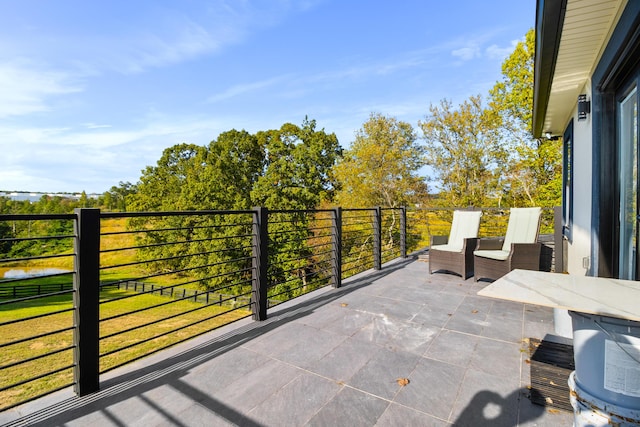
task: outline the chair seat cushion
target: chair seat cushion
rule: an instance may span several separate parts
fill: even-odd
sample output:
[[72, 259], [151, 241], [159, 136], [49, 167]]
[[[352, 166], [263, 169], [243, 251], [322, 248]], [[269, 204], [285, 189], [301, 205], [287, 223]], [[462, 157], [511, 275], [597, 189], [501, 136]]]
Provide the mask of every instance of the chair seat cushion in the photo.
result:
[[476, 250], [475, 252], [474, 250], [474, 255], [479, 256], [484, 258], [488, 258], [502, 261], [506, 260], [509, 256], [510, 252], [509, 251], [499, 250]]
[[461, 252], [462, 248], [457, 245], [443, 244], [445, 245], [435, 245], [430, 248], [430, 252], [432, 250], [436, 250], [450, 252]]

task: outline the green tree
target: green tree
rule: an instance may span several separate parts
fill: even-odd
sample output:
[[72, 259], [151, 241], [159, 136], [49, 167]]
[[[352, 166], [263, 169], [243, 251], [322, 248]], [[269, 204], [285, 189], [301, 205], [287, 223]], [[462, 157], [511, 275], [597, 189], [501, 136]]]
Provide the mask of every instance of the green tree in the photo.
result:
[[472, 206], [490, 206], [498, 203], [501, 196], [501, 181], [502, 167], [506, 158], [507, 152], [501, 142], [499, 129], [500, 118], [494, 109], [484, 107], [480, 95], [471, 97], [455, 109], [450, 101], [442, 100], [439, 106], [430, 105], [430, 115], [420, 122], [425, 141], [426, 163], [430, 166], [439, 190], [438, 201], [445, 206], [461, 207]]
[[264, 169], [264, 156], [265, 148], [260, 143], [257, 137], [245, 131], [231, 130], [220, 134], [218, 138], [210, 143], [208, 147], [202, 179], [192, 183], [198, 188], [194, 189], [201, 195], [202, 208], [211, 209], [248, 209], [252, 207], [251, 192]]
[[[322, 201], [331, 199], [335, 185], [331, 172], [332, 168], [342, 151], [335, 134], [329, 134], [322, 130], [316, 130], [316, 121], [305, 119], [301, 127], [288, 123], [277, 129], [258, 133], [257, 137], [265, 150], [264, 174], [259, 177], [251, 193], [252, 203], [272, 209], [316, 209]], [[303, 290], [308, 282], [308, 276], [316, 274], [308, 242], [311, 235], [309, 228], [311, 217], [303, 213], [272, 213], [270, 217], [270, 233], [272, 237], [269, 247], [271, 261], [269, 275], [269, 282], [275, 285], [270, 293], [281, 298], [289, 298]]]
[[258, 132], [257, 137], [265, 151], [264, 173], [257, 180], [251, 193], [252, 202], [256, 205], [265, 206], [271, 209], [314, 209], [324, 200], [331, 199], [335, 185], [331, 175], [331, 170], [342, 151], [335, 134], [328, 134], [323, 130], [316, 130], [316, 121], [305, 119], [301, 127], [288, 123], [283, 125], [280, 129]]
[[[331, 169], [341, 151], [336, 136], [316, 129], [316, 121], [305, 119], [302, 125], [285, 124], [279, 129], [259, 132], [254, 135], [244, 131], [231, 130], [223, 133], [206, 147], [189, 144], [180, 144], [166, 149], [156, 166], [146, 168], [137, 186], [137, 192], [130, 198], [133, 209], [151, 211], [214, 209], [219, 210], [244, 210], [256, 206], [265, 206], [271, 209], [314, 209], [325, 198], [331, 197], [333, 182], [330, 175]], [[228, 284], [227, 271], [245, 269], [249, 275], [250, 254], [246, 242], [242, 243], [236, 236], [245, 236], [250, 233], [237, 219], [222, 215], [198, 215], [194, 216], [170, 216], [158, 219], [144, 218], [136, 220], [130, 225], [149, 229], [141, 243], [149, 246], [139, 252], [147, 259], [163, 259], [152, 266], [155, 270], [180, 270], [207, 265], [198, 271], [205, 287], [214, 288]], [[307, 274], [309, 262], [303, 258], [310, 254], [306, 240], [308, 233], [308, 218], [302, 217], [295, 220], [279, 221], [279, 213], [274, 213], [271, 230], [277, 233], [270, 245], [274, 261], [271, 273], [272, 283], [286, 283], [281, 293], [286, 296], [287, 287], [296, 288], [292, 275], [296, 281]], [[289, 254], [298, 254], [295, 261]]]
[[414, 130], [410, 124], [378, 113], [372, 113], [361, 129], [357, 131], [355, 140], [334, 168], [333, 172], [339, 184], [339, 190], [336, 195], [336, 202], [340, 205], [350, 207], [366, 207], [379, 206], [393, 208], [403, 206], [411, 206], [424, 202], [427, 196], [427, 185], [424, 177], [420, 176], [419, 171], [424, 164], [423, 149], [417, 142], [417, 137]]
[[206, 148], [192, 144], [178, 144], [164, 150], [156, 166], [147, 166], [144, 170], [137, 186], [138, 190], [131, 199], [133, 210], [146, 211], [189, 210], [202, 208], [201, 197], [193, 192], [193, 184], [198, 181], [203, 168], [203, 164], [206, 156]]
[[510, 154], [505, 170], [505, 189], [512, 205], [527, 205], [554, 206], [561, 203], [562, 165], [562, 140], [534, 139], [531, 132], [532, 128], [535, 39], [535, 33], [532, 29], [527, 32], [524, 41], [519, 42], [510, 56], [506, 58], [502, 65], [502, 79], [496, 83], [490, 92], [491, 106], [501, 117], [501, 136]]
[[103, 203], [107, 210], [126, 212], [127, 210], [127, 204], [132, 195], [136, 193], [137, 189], [136, 185], [129, 182], [124, 182], [120, 181], [118, 186], [112, 186], [111, 189], [104, 193], [103, 198]]

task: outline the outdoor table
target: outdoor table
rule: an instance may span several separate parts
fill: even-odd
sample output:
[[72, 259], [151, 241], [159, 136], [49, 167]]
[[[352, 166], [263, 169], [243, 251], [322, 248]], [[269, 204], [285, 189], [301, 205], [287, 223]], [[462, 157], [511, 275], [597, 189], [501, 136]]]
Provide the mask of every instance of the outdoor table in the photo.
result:
[[640, 282], [609, 278], [582, 276], [525, 270], [514, 270], [477, 292], [481, 296], [561, 309], [569, 310], [573, 323], [573, 338], [575, 369], [569, 379], [571, 405], [574, 409], [575, 426], [606, 425], [619, 422], [623, 425], [640, 425]]

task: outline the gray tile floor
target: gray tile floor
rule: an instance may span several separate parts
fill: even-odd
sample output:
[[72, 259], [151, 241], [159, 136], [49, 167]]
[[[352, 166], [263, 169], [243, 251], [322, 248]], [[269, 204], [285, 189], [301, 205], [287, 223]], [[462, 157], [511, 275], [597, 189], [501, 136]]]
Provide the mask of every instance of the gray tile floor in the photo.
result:
[[527, 337], [543, 338], [554, 331], [552, 311], [543, 308], [477, 297], [476, 292], [486, 285], [446, 274], [429, 275], [426, 261], [410, 259], [386, 265], [382, 271], [365, 273], [344, 282], [344, 288], [322, 290], [272, 310], [266, 322], [253, 322], [248, 319], [135, 363], [102, 377], [102, 391], [91, 396], [74, 397], [68, 389], [0, 414], [0, 422], [10, 425], [75, 426], [390, 426], [572, 426], [572, 414], [532, 405], [528, 398], [529, 371]]

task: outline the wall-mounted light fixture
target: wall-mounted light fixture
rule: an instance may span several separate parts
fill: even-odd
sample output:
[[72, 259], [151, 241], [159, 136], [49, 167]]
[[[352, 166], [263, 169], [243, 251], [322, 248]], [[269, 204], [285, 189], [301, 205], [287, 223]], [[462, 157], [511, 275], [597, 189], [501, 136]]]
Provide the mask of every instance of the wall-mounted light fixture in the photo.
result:
[[590, 114], [590, 101], [587, 100], [587, 95], [585, 94], [580, 94], [578, 97], [578, 121], [586, 120], [588, 114]]

